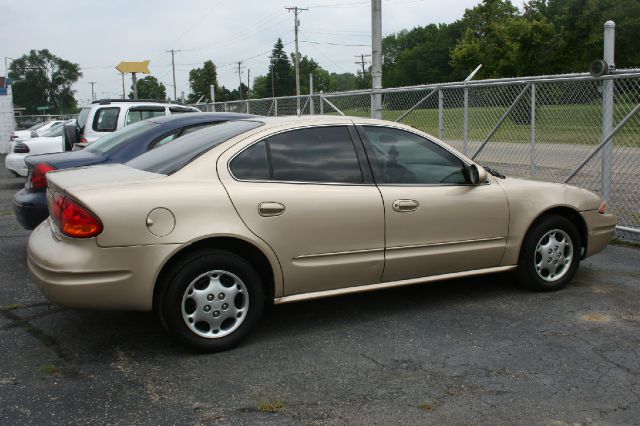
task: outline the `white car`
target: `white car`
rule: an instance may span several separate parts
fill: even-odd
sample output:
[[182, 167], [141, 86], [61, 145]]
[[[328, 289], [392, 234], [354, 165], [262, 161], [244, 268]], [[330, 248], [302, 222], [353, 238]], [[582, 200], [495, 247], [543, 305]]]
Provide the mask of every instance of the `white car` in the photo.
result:
[[51, 120], [45, 122], [36, 124], [28, 129], [24, 130], [19, 130], [11, 132], [11, 140], [12, 142], [19, 139], [24, 140], [42, 136], [46, 133], [55, 128], [62, 126], [65, 120]]
[[[197, 108], [176, 104], [172, 104], [165, 101], [117, 99], [104, 99], [94, 102], [81, 110], [77, 120], [76, 140], [68, 141], [68, 146], [71, 147], [78, 143], [81, 145], [93, 142], [101, 137], [106, 135], [130, 124], [153, 117], [182, 113], [200, 112]], [[69, 138], [68, 132], [64, 137]]]
[[[61, 152], [64, 152], [63, 140], [62, 136], [63, 130], [63, 124], [52, 129], [48, 132], [46, 132], [40, 137], [25, 140], [19, 139], [12, 143], [11, 152], [5, 158], [5, 165], [7, 169], [15, 175], [26, 177], [28, 171], [24, 161], [25, 157], [32, 155]], [[61, 123], [68, 124], [75, 123], [75, 119]]]

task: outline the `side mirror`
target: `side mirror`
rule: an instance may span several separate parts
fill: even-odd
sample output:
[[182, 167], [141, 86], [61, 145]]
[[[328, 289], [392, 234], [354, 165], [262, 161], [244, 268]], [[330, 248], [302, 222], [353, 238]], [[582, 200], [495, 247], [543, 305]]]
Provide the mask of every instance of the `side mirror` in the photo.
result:
[[479, 185], [483, 184], [487, 179], [487, 174], [486, 170], [482, 167], [476, 164], [471, 164], [468, 169], [469, 173], [470, 180], [472, 185]]

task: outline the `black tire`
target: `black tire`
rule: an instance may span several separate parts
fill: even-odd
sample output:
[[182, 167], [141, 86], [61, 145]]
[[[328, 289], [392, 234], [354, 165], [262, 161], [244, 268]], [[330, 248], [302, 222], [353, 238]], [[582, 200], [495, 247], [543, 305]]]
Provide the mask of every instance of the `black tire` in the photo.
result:
[[[235, 254], [221, 250], [209, 249], [196, 252], [180, 260], [167, 275], [166, 281], [162, 285], [159, 295], [157, 312], [163, 324], [169, 333], [184, 344], [193, 349], [204, 352], [217, 352], [233, 348], [244, 339], [254, 327], [262, 314], [264, 305], [264, 292], [260, 276], [246, 260]], [[232, 301], [233, 305], [229, 307], [230, 312], [235, 310], [244, 303], [245, 310], [237, 313], [238, 320], [225, 330], [223, 325], [237, 318], [232, 316], [222, 320], [228, 312], [223, 311], [225, 300], [219, 298], [212, 282], [213, 278], [233, 291], [242, 287]], [[206, 296], [213, 298], [203, 302], [194, 301], [190, 296], [194, 291], [206, 293], [212, 292]], [[189, 319], [190, 324], [184, 316], [193, 308], [193, 315], [207, 316], [204, 321]], [[207, 324], [209, 329], [204, 328], [198, 324]], [[216, 321], [223, 321], [220, 325], [216, 325]], [[201, 290], [197, 287], [209, 286]], [[214, 318], [217, 312], [220, 319]], [[223, 277], [228, 282], [223, 284]], [[226, 301], [231, 301], [231, 295]], [[202, 281], [195, 281], [198, 277]], [[197, 333], [208, 334], [204, 336]]]
[[[567, 218], [554, 215], [549, 215], [535, 222], [526, 234], [520, 252], [518, 268], [515, 274], [518, 281], [524, 287], [537, 291], [553, 291], [561, 289], [569, 283], [577, 271], [580, 262], [581, 250], [581, 243], [579, 234], [575, 225]], [[562, 242], [567, 237], [570, 241], [571, 257], [568, 261], [567, 244]], [[541, 243], [541, 252], [546, 253], [544, 258], [537, 251], [538, 243]], [[546, 234], [551, 234], [553, 239], [548, 239]], [[555, 251], [557, 246], [562, 253]], [[555, 229], [560, 232], [552, 233]], [[545, 245], [548, 249], [542, 250]], [[553, 243], [558, 240], [558, 244]]]

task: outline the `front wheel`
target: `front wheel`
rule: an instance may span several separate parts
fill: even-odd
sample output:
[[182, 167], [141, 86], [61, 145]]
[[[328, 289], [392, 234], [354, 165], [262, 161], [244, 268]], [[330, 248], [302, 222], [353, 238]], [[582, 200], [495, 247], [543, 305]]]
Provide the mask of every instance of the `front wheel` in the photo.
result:
[[248, 262], [235, 254], [220, 250], [205, 250], [194, 254], [184, 259], [176, 265], [165, 286], [160, 302], [162, 306], [159, 312], [168, 331], [181, 342], [194, 349], [207, 352], [214, 352], [228, 349], [237, 345], [252, 329], [261, 315], [264, 304], [264, 294], [260, 277]]
[[580, 238], [575, 225], [569, 219], [559, 216], [547, 216], [532, 226], [525, 238], [521, 249], [518, 267], [516, 274], [518, 281], [525, 287], [538, 291], [551, 291], [558, 290], [566, 286], [576, 273], [580, 262], [581, 246]]

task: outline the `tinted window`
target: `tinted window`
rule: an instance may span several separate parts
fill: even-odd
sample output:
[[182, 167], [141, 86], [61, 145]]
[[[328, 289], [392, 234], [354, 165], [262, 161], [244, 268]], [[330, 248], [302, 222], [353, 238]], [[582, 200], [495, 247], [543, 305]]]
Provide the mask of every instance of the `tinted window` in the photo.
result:
[[230, 169], [233, 175], [239, 179], [249, 179], [268, 180], [270, 176], [269, 168], [266, 151], [266, 142], [260, 142], [243, 151], [233, 159], [230, 165]]
[[149, 147], [149, 149], [153, 149], [166, 144], [172, 141], [176, 138], [178, 131], [176, 131], [172, 133], [168, 135], [167, 135], [156, 141]]
[[130, 109], [128, 113], [125, 125], [127, 125], [158, 116], [162, 116], [166, 115], [164, 107], [136, 107]]
[[217, 122], [212, 122], [200, 124], [185, 128], [182, 133], [181, 136], [195, 132], [204, 128], [212, 125], [216, 125], [221, 123], [224, 121], [215, 121]]
[[120, 109], [119, 107], [110, 107], [106, 108], [101, 108], [96, 111], [93, 122], [93, 130], [101, 132], [112, 132], [116, 130], [117, 126], [117, 122]]
[[130, 167], [155, 173], [170, 174], [182, 168], [192, 160], [210, 149], [236, 136], [262, 125], [263, 123], [252, 121], [235, 121], [222, 123], [180, 138], [180, 143], [170, 143], [152, 150], [126, 163]]
[[273, 180], [288, 181], [354, 183], [362, 183], [363, 179], [353, 144], [347, 126], [337, 126], [335, 127], [321, 127], [296, 130], [283, 133], [268, 138], [266, 142], [270, 157]]
[[368, 140], [366, 146], [376, 181], [380, 183], [403, 184], [437, 184], [441, 183], [458, 184], [467, 183], [465, 171], [463, 162], [453, 154], [436, 144], [416, 134], [401, 130], [377, 126], [363, 126]]
[[102, 154], [112, 151], [122, 144], [126, 143], [157, 126], [155, 123], [145, 121], [128, 126], [103, 137], [92, 143], [88, 144], [85, 150], [91, 152]]
[[192, 108], [180, 107], [169, 107], [171, 114], [177, 114], [186, 113], [199, 112], [198, 110], [190, 109]]

